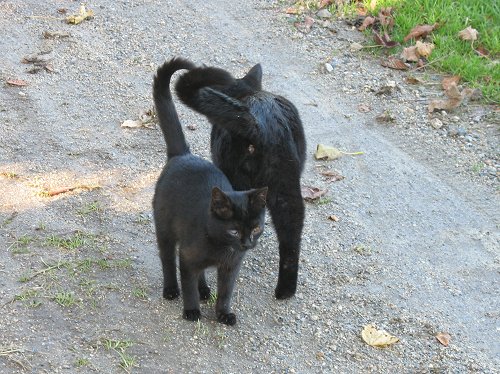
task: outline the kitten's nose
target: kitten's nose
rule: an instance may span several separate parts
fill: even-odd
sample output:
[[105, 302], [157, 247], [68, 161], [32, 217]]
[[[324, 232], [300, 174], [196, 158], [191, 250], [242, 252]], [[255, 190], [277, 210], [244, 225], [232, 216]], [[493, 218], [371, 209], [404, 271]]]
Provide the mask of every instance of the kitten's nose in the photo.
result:
[[251, 249], [253, 247], [253, 243], [248, 239], [245, 240], [245, 241], [241, 243], [241, 245], [245, 251], [246, 250]]

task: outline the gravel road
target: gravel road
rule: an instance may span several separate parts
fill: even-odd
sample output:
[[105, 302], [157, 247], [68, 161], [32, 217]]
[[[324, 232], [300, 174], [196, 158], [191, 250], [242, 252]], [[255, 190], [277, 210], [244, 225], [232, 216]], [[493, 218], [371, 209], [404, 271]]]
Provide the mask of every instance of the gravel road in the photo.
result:
[[[427, 100], [442, 96], [437, 73], [401, 72], [380, 67], [378, 58], [359, 52], [351, 52], [348, 46], [364, 37], [339, 20], [322, 26], [318, 19], [310, 34], [303, 35], [284, 12], [287, 3], [271, 1], [168, 1], [150, 0], [116, 1], [91, 0], [87, 4], [96, 16], [77, 25], [67, 25], [58, 9], [76, 12], [79, 4], [70, 0], [26, 1], [0, 1], [1, 58], [0, 79], [24, 79], [28, 86], [0, 85], [0, 288], [0, 373], [408, 373], [498, 373], [500, 365], [499, 225], [498, 170], [498, 110], [473, 101], [451, 113], [427, 114]], [[174, 55], [227, 69], [239, 77], [258, 61], [263, 65], [265, 89], [288, 97], [299, 108], [305, 127], [309, 153], [302, 184], [329, 190], [319, 202], [307, 204], [297, 296], [284, 302], [273, 299], [278, 267], [277, 241], [270, 223], [257, 248], [248, 254], [241, 272], [233, 302], [239, 323], [232, 328], [216, 323], [213, 305], [202, 305], [203, 318], [198, 324], [182, 320], [182, 300], [168, 301], [161, 299], [162, 279], [151, 217], [151, 201], [155, 182], [167, 156], [159, 127], [130, 129], [119, 126], [127, 119], [134, 120], [153, 107], [151, 85], [156, 66]], [[209, 158], [209, 125], [206, 120], [178, 104], [178, 111], [193, 153]], [[399, 338], [399, 342], [386, 348], [372, 348], [361, 339], [361, 331], [369, 322]], [[344, 151], [364, 153], [331, 161], [314, 161], [313, 154], [317, 143], [334, 146]], [[20, 63], [24, 56], [38, 54], [40, 71], [26, 73], [37, 64]], [[330, 183], [319, 172], [332, 169], [346, 178]], [[449, 346], [442, 346], [434, 336], [441, 331], [451, 335]], [[374, 117], [389, 110], [394, 122], [380, 124]], [[413, 73], [429, 84], [409, 85], [404, 79]], [[396, 82], [393, 92], [379, 94], [388, 81]], [[43, 37], [45, 31], [68, 33], [57, 38]], [[61, 187], [76, 187], [70, 191], [48, 196]], [[444, 125], [437, 130], [430, 124], [435, 117]], [[334, 71], [323, 70], [327, 61]]]

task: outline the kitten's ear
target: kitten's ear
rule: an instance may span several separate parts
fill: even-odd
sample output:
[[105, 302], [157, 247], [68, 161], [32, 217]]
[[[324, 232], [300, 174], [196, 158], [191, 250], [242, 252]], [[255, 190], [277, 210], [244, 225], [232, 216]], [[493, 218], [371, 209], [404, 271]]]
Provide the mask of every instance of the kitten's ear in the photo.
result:
[[213, 187], [212, 191], [211, 202], [211, 211], [221, 219], [230, 219], [233, 214], [232, 203], [228, 196], [221, 190], [217, 187]]
[[257, 211], [263, 209], [266, 205], [266, 201], [268, 189], [268, 187], [264, 187], [264, 188], [252, 190], [250, 197], [250, 203], [252, 208]]
[[252, 67], [248, 73], [243, 77], [243, 79], [248, 85], [256, 90], [261, 90], [262, 88], [262, 68], [260, 64], [256, 64], [256, 65]]

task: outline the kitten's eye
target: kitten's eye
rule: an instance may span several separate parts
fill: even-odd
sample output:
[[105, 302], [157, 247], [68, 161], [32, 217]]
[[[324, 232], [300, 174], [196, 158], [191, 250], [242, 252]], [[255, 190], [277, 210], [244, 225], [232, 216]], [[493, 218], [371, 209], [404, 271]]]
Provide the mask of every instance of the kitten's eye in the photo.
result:
[[230, 236], [231, 234], [231, 236], [239, 238], [240, 237], [240, 233], [239, 231], [234, 229], [235, 230], [229, 230], [227, 231]]
[[256, 226], [252, 231], [252, 235], [256, 235], [260, 233], [261, 232], [261, 228], [260, 226]]

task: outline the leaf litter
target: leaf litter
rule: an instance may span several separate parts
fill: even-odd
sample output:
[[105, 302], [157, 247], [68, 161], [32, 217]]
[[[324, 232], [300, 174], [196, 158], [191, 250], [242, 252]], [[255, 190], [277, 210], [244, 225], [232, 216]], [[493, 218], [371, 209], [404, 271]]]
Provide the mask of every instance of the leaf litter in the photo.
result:
[[379, 330], [372, 324], [367, 324], [363, 329], [361, 333], [363, 340], [369, 345], [374, 347], [378, 347], [382, 348], [396, 343], [400, 340], [396, 337], [383, 330]]
[[74, 14], [69, 16], [65, 19], [66, 23], [75, 25], [79, 24], [85, 20], [86, 20], [90, 19], [94, 17], [94, 13], [91, 9], [87, 9], [84, 4], [81, 4], [79, 10], [78, 14]]
[[307, 201], [312, 202], [318, 200], [327, 193], [328, 189], [321, 189], [317, 187], [309, 186], [301, 186], [301, 193], [304, 200]]

